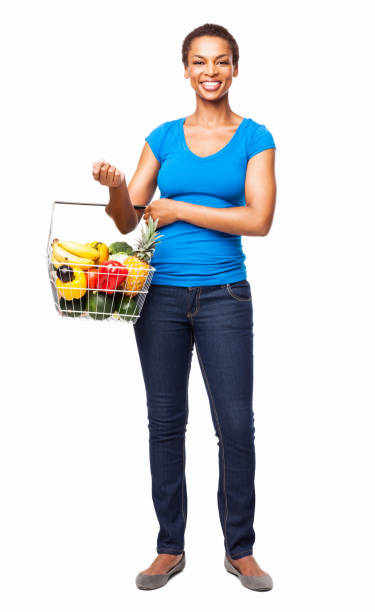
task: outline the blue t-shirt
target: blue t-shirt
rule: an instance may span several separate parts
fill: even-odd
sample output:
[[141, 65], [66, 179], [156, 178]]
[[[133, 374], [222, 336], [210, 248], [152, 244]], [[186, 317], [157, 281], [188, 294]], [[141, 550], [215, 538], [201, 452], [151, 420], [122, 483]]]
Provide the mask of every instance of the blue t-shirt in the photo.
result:
[[[247, 163], [250, 158], [263, 150], [276, 147], [272, 136], [265, 126], [256, 122], [249, 118], [244, 118], [231, 139], [225, 146], [215, 153], [205, 157], [194, 154], [187, 146], [183, 128], [185, 117], [165, 122], [151, 131], [145, 139], [149, 144], [153, 153], [160, 164], [157, 180], [161, 198], [167, 198], [184, 202], [218, 208], [246, 205], [244, 192]], [[182, 221], [177, 221], [159, 228], [161, 235], [150, 263], [156, 269], [150, 284], [185, 286], [204, 286], [236, 282], [246, 278], [245, 255], [242, 248], [241, 236], [205, 228]]]

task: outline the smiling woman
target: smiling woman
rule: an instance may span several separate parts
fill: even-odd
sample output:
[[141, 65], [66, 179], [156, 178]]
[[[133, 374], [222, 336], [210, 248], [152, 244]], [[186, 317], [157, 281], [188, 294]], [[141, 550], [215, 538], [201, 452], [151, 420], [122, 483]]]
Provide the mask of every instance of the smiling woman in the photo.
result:
[[[162, 122], [149, 132], [135, 173], [127, 188], [124, 176], [114, 168], [110, 178], [102, 177], [111, 189], [107, 211], [124, 234], [133, 230], [143, 213], [133, 207], [150, 201], [158, 185], [161, 197], [151, 202], [144, 211], [144, 219], [157, 220], [163, 237], [156, 247], [151, 263], [156, 269], [139, 319], [134, 328], [147, 397], [152, 497], [160, 528], [156, 548], [158, 555], [151, 565], [135, 578], [139, 589], [153, 589], [165, 585], [171, 575], [185, 567], [184, 537], [187, 518], [187, 494], [185, 474], [185, 436], [188, 417], [188, 384], [193, 350], [195, 346], [208, 397], [215, 433], [219, 442], [218, 510], [224, 539], [225, 568], [236, 575], [247, 588], [264, 591], [272, 588], [272, 577], [262, 570], [253, 557], [255, 496], [254, 481], [255, 472], [254, 417], [252, 402], [253, 384], [253, 296], [247, 274], [241, 236], [265, 236], [271, 225], [277, 195], [274, 169], [275, 145], [272, 135], [265, 125], [231, 110], [228, 97], [233, 78], [238, 76], [239, 50], [235, 39], [222, 25], [205, 24], [188, 33], [182, 45], [183, 72], [195, 93], [196, 108], [193, 114]], [[202, 550], [211, 550], [210, 542], [202, 541]]]

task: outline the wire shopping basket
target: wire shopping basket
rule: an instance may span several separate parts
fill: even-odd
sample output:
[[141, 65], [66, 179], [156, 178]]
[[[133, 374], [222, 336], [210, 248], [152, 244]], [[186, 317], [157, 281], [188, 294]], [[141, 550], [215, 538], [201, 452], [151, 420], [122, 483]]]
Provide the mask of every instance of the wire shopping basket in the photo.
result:
[[[49, 278], [56, 310], [62, 316], [82, 319], [105, 320], [120, 320], [135, 324], [139, 318], [156, 268], [137, 256], [131, 245], [120, 239], [113, 242], [113, 222], [102, 215], [105, 204], [55, 201], [52, 206], [50, 226], [47, 247], [47, 264]], [[87, 206], [97, 213], [97, 223], [103, 242], [92, 242], [95, 224], [87, 222]], [[60, 214], [62, 210], [66, 211], [68, 207], [75, 207], [73, 219]], [[55, 237], [56, 229], [61, 234]], [[149, 224], [155, 223], [149, 217]], [[133, 206], [138, 209], [146, 206]]]

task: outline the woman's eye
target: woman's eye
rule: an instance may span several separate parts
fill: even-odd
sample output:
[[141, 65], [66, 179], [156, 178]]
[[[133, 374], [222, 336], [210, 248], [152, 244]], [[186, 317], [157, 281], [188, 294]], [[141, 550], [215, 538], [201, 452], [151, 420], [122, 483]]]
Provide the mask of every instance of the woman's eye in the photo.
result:
[[[198, 61], [194, 61], [193, 64], [200, 64], [204, 62]], [[229, 63], [226, 61], [221, 61], [218, 63], [227, 64]]]

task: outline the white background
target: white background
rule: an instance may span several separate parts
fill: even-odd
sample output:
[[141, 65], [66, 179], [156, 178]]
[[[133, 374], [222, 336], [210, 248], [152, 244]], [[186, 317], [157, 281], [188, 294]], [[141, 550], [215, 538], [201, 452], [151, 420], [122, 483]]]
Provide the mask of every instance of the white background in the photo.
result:
[[[119, 611], [132, 604], [142, 610], [191, 609], [207, 597], [207, 605], [218, 610], [247, 606], [262, 610], [370, 609], [373, 597], [374, 506], [373, 501], [373, 374], [374, 334], [373, 171], [374, 161], [373, 28], [369, 1], [199, 2], [64, 2], [9, 2], [1, 21], [2, 94], [1, 103], [2, 368], [0, 442], [0, 511], [1, 609], [5, 611]], [[80, 322], [60, 319], [53, 306], [45, 260], [51, 203], [55, 200], [108, 202], [108, 190], [92, 180], [91, 163], [101, 157], [120, 167], [130, 181], [148, 132], [162, 122], [194, 113], [196, 96], [184, 76], [181, 55], [182, 40], [192, 29], [207, 22], [222, 24], [235, 36], [240, 48], [239, 74], [229, 91], [232, 111], [266, 125], [276, 140], [277, 204], [272, 230], [265, 238], [243, 237], [248, 277], [253, 293], [255, 370], [254, 404], [257, 448], [255, 541], [254, 555], [262, 568], [273, 576], [274, 590], [261, 594], [250, 591], [223, 569], [224, 547], [217, 506], [218, 448], [204, 386], [195, 352], [191, 374], [187, 442], [188, 524], [186, 534], [187, 569], [164, 588], [149, 593], [137, 590], [134, 577], [155, 559], [158, 526], [152, 505], [145, 394], [132, 326], [121, 323]]]

